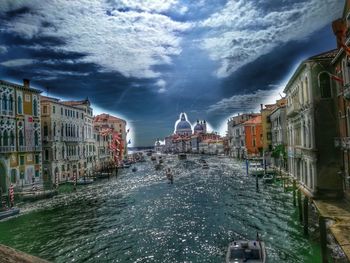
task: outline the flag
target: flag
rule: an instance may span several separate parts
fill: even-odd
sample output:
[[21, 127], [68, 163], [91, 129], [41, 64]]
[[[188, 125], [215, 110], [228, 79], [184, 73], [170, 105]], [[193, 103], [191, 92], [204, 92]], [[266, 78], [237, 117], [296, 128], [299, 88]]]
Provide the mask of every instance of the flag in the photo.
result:
[[131, 140], [130, 141], [129, 139], [128, 144], [131, 144]]
[[129, 133], [130, 129], [127, 129], [127, 133]]

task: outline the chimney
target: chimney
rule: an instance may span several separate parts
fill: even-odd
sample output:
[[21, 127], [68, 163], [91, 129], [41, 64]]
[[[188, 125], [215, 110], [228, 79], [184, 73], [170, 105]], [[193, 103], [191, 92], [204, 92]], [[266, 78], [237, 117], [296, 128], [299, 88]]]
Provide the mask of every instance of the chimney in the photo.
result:
[[23, 85], [25, 88], [29, 88], [30, 84], [30, 80], [28, 79], [23, 79]]
[[263, 104], [260, 104], [261, 108], [262, 111], [263, 109]]

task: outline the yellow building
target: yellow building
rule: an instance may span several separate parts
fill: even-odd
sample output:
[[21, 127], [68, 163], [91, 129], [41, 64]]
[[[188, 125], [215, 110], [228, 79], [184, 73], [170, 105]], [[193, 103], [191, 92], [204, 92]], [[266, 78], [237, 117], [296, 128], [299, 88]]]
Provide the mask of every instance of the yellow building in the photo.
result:
[[0, 80], [0, 97], [1, 95], [0, 105], [0, 188], [3, 193], [7, 193], [8, 188], [11, 183], [15, 186], [20, 187], [25, 187], [34, 184], [42, 184], [41, 149], [41, 132], [40, 109], [40, 102], [39, 95], [41, 91], [31, 88], [28, 80], [24, 80], [22, 85]]

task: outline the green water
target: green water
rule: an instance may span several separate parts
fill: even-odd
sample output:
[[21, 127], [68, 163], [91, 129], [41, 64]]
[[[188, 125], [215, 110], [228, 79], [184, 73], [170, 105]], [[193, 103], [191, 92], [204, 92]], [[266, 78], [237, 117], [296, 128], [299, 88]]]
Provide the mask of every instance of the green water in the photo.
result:
[[165, 175], [162, 171], [155, 171], [151, 162], [139, 164], [136, 174], [129, 170], [123, 171], [118, 178], [98, 182], [92, 185], [81, 187], [74, 193], [63, 193], [51, 199], [23, 205], [20, 216], [0, 223], [0, 242], [18, 249], [54, 262], [224, 262], [227, 244], [234, 239], [254, 239], [258, 231], [266, 243], [269, 262], [295, 262], [316, 263], [321, 262], [319, 245], [303, 236], [291, 195], [285, 192], [277, 185], [260, 185], [260, 192], [256, 191], [254, 178], [246, 176], [243, 164], [227, 159], [208, 158], [210, 170], [203, 170], [196, 157], [191, 157], [189, 161], [167, 160], [166, 165], [171, 166], [175, 172], [173, 185], [167, 183]]

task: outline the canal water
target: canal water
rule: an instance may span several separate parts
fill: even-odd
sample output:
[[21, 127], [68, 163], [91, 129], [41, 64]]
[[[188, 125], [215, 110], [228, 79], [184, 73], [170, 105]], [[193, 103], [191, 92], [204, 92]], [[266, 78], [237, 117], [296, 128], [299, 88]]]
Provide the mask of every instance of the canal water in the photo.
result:
[[0, 222], [0, 242], [7, 245], [54, 262], [218, 262], [224, 262], [228, 243], [233, 240], [244, 239], [254, 239], [258, 231], [267, 245], [268, 262], [291, 262], [316, 263], [320, 262], [320, 249], [318, 243], [304, 237], [290, 193], [285, 193], [279, 185], [260, 185], [258, 192], [256, 188], [255, 179], [246, 175], [243, 163], [228, 159], [214, 157], [206, 158], [211, 169], [203, 170], [199, 162], [199, 157], [191, 157], [186, 161], [179, 161], [174, 157], [165, 160], [165, 165], [172, 167], [175, 175], [173, 185], [168, 184], [163, 171], [155, 171], [151, 161], [137, 164], [138, 171], [124, 170], [115, 178], [79, 188], [77, 192], [62, 194], [50, 199], [22, 205], [21, 216]]

